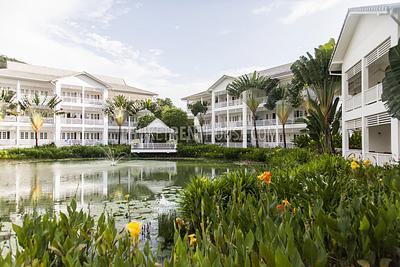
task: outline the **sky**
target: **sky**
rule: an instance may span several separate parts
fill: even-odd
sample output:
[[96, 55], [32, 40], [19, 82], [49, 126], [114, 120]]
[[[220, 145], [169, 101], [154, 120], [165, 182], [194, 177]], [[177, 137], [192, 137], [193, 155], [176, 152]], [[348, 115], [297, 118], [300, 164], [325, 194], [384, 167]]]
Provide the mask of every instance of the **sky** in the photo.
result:
[[129, 85], [155, 92], [161, 97], [171, 97], [176, 105], [183, 107], [182, 97], [205, 90], [224, 74], [238, 75], [296, 61], [298, 57], [327, 41], [332, 37], [337, 39], [348, 8], [353, 7], [394, 2], [382, 0], [259, 0], [133, 0], [37, 0], [33, 1], [17, 0], [0, 0], [0, 54], [19, 59], [27, 63], [119, 77], [124, 78]]

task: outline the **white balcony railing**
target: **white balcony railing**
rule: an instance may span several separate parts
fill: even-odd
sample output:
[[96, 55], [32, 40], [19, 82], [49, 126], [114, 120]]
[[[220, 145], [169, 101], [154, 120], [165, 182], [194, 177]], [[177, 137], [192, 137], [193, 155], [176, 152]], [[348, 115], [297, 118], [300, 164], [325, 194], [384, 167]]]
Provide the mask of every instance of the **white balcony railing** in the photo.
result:
[[[109, 126], [113, 126], [118, 127], [118, 126], [115, 121], [113, 121], [109, 120], [108, 123]], [[122, 126], [129, 126], [129, 122], [127, 121], [125, 121]], [[137, 122], [131, 122], [131, 126], [137, 125]]]
[[364, 97], [365, 105], [366, 105], [379, 101], [381, 98], [383, 88], [381, 83], [377, 85], [372, 87], [368, 89], [364, 92]]
[[225, 101], [226, 102], [221, 102], [215, 103], [214, 107], [217, 108], [222, 108], [227, 106], [227, 102]]
[[85, 98], [84, 102], [85, 104], [98, 105], [103, 105], [104, 101], [103, 103], [103, 100], [97, 99], [89, 99]]
[[132, 144], [132, 149], [141, 149], [152, 150], [156, 150], [163, 149], [161, 150], [168, 149], [172, 149], [172, 150], [176, 149], [176, 144], [172, 143], [139, 143], [135, 144]]
[[365, 158], [363, 159], [367, 159], [369, 160], [374, 164], [381, 166], [392, 163], [393, 159], [391, 158], [393, 158], [391, 153], [380, 153], [369, 152], [365, 153]]
[[104, 120], [100, 119], [85, 119], [85, 124], [90, 125], [102, 125], [104, 124]]
[[16, 116], [5, 116], [3, 120], [0, 121], [1, 122], [16, 122]]
[[[19, 119], [20, 122], [25, 123], [31, 123], [31, 121], [30, 117], [26, 116], [21, 116]], [[48, 117], [50, 118], [44, 118], [44, 123], [47, 124], [53, 124], [54, 122], [54, 118], [52, 117]]]
[[78, 118], [61, 118], [61, 123], [64, 124], [82, 124], [82, 119]]
[[348, 111], [361, 107], [362, 103], [361, 93], [358, 93], [358, 94], [351, 96], [345, 101], [345, 110]]
[[[276, 125], [276, 119], [265, 119], [263, 120], [257, 120], [256, 123], [257, 126], [263, 126]], [[253, 125], [253, 122], [251, 121], [247, 123], [249, 124], [247, 125]]]
[[102, 144], [102, 140], [90, 139], [85, 139], [85, 145], [98, 145]]
[[236, 99], [234, 100], [230, 100], [229, 102], [229, 106], [238, 106], [243, 104], [243, 101], [240, 99]]
[[242, 127], [243, 125], [243, 121], [230, 121], [229, 123], [229, 127]]
[[61, 104], [64, 103], [82, 103], [82, 98], [78, 97], [72, 97], [62, 96], [61, 99], [62, 100]]
[[220, 122], [215, 124], [215, 128], [224, 128], [228, 125], [227, 124], [226, 122]]

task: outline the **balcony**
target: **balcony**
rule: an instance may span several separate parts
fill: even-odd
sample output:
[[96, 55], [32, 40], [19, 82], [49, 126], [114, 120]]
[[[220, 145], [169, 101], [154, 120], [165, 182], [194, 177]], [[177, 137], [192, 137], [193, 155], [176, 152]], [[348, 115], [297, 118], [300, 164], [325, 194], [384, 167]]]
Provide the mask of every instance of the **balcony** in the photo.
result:
[[358, 94], [351, 96], [345, 100], [345, 109], [346, 111], [350, 111], [361, 107], [362, 103], [362, 100], [361, 93], [358, 93]]
[[[30, 117], [26, 116], [21, 116], [20, 118], [19, 116], [19, 121], [23, 123], [31, 123], [31, 121]], [[53, 124], [54, 122], [54, 117], [50, 117], [48, 118], [44, 118], [44, 123], [47, 124]]]
[[103, 105], [104, 101], [100, 99], [89, 99], [85, 98], [84, 101], [85, 104], [96, 105], [101, 105], [99, 106]]
[[229, 123], [229, 127], [242, 127], [243, 125], [243, 121], [230, 121]]
[[218, 122], [220, 123], [215, 123], [215, 128], [226, 128], [227, 124], [226, 122]]
[[85, 119], [85, 124], [90, 125], [102, 125], [104, 124], [104, 120], [100, 119]]
[[377, 84], [377, 85], [368, 89], [364, 92], [364, 97], [365, 105], [368, 105], [378, 101], [382, 99], [381, 98], [383, 88], [382, 84]]
[[240, 99], [236, 99], [234, 100], [230, 100], [229, 102], [229, 106], [239, 106], [243, 104], [243, 101]]
[[[109, 120], [108, 123], [109, 126], [119, 127], [116, 123], [115, 121]], [[129, 126], [129, 122], [127, 121], [125, 121], [122, 126], [123, 127]], [[132, 124], [138, 125], [137, 124], [136, 122], [133, 123], [132, 121], [131, 124], [133, 126]]]
[[78, 97], [70, 97], [65, 96], [61, 97], [61, 99], [62, 100], [61, 104], [66, 103], [82, 103], [82, 98]]
[[227, 102], [225, 101], [226, 102], [221, 102], [215, 103], [214, 108], [220, 108], [227, 107]]
[[61, 123], [64, 124], [82, 124], [82, 119], [78, 118], [61, 118]]
[[3, 120], [0, 121], [1, 122], [16, 122], [16, 116], [5, 116]]
[[[259, 126], [265, 126], [276, 125], [276, 119], [265, 119], [263, 120], [256, 120], [256, 125]], [[253, 125], [253, 123], [254, 122], [250, 121], [249, 120], [248, 125]]]

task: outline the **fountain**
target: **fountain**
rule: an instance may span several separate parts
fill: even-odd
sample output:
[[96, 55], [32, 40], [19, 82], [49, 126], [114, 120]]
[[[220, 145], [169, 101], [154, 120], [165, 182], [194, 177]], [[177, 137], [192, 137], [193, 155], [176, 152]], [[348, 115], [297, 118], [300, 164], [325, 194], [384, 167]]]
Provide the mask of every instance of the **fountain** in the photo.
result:
[[111, 166], [116, 166], [119, 161], [126, 156], [126, 153], [122, 153], [118, 155], [116, 155], [115, 151], [114, 151], [109, 147], [102, 147], [103, 152], [104, 151], [106, 157], [110, 162], [111, 160]]

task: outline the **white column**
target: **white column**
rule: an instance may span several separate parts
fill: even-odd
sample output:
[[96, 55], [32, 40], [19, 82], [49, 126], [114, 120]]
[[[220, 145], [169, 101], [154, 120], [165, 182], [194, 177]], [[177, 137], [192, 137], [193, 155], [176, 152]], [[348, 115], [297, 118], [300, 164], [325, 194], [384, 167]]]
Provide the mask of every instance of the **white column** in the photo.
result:
[[[62, 145], [61, 138], [61, 120], [60, 116], [55, 116], [54, 123], [55, 121], [55, 126], [54, 141], [57, 147], [61, 146]], [[55, 94], [59, 97], [61, 97], [61, 85], [60, 81], [56, 81], [55, 90]], [[61, 103], [59, 103], [56, 107], [56, 108], [58, 111], [61, 107]]]
[[212, 144], [215, 144], [215, 93], [216, 92], [212, 91], [211, 110], [212, 115], [211, 118], [211, 124], [212, 128], [211, 135], [211, 140]]
[[391, 121], [391, 151], [393, 160], [398, 161], [400, 160], [400, 124], [398, 119], [392, 118]]
[[341, 89], [342, 95], [342, 144], [342, 156], [346, 158], [346, 153], [349, 149], [349, 135], [348, 130], [345, 123], [346, 119], [346, 107], [345, 105], [348, 93], [347, 86], [347, 81], [345, 73], [344, 75], [344, 70], [342, 69], [341, 81], [342, 87], [342, 91]]
[[227, 93], [227, 111], [226, 126], [226, 146], [229, 147], [230, 140], [229, 139], [229, 128], [230, 130], [229, 121], [229, 96]]
[[[20, 144], [20, 116], [17, 116], [16, 121], [16, 141], [15, 145], [18, 147]], [[21, 90], [20, 86], [20, 82], [18, 79], [17, 83], [16, 88], [17, 93], [16, 91], [17, 101], [23, 100], [22, 99]], [[18, 113], [20, 110], [20, 108], [18, 104]]]
[[[104, 112], [103, 114], [103, 123], [104, 121], [103, 128], [103, 142], [102, 140], [103, 145], [108, 145], [108, 117]], [[105, 103], [108, 98], [108, 89], [104, 89], [103, 94], [103, 102]]]
[[54, 178], [53, 184], [54, 182], [53, 195], [53, 201], [57, 201], [60, 200], [60, 196], [61, 180], [61, 176], [58, 170], [54, 169]]
[[84, 173], [81, 173], [81, 208], [83, 208], [84, 204]]
[[86, 87], [82, 86], [82, 127], [81, 131], [82, 135], [81, 145], [85, 145], [85, 103], [85, 88]]
[[242, 114], [243, 125], [242, 128], [242, 144], [243, 148], [247, 148], [247, 107], [246, 103], [247, 99], [247, 93], [245, 92], [243, 92], [242, 97], [243, 97]]
[[[361, 64], [361, 108], [364, 108], [365, 104], [364, 93], [368, 88], [368, 69], [366, 63], [366, 59], [362, 57]], [[366, 120], [363, 114], [361, 115], [362, 125], [362, 158], [364, 159], [369, 149], [368, 148], [368, 130], [366, 124]]]
[[276, 146], [279, 146], [280, 141], [279, 128], [279, 119], [276, 113], [276, 109], [275, 111], [275, 115], [276, 119], [275, 125], [275, 129], [276, 141], [275, 139], [276, 143]]

